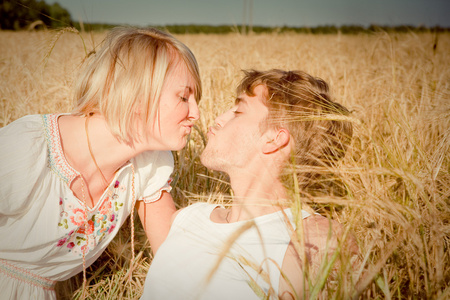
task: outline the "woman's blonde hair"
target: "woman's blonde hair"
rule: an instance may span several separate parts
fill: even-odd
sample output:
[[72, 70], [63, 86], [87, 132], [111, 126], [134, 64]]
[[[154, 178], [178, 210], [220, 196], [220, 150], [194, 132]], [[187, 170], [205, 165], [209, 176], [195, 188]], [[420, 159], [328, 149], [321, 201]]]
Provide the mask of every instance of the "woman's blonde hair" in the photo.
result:
[[194, 95], [197, 101], [200, 100], [202, 91], [198, 63], [189, 48], [171, 35], [154, 28], [141, 28], [119, 27], [110, 31], [101, 48], [87, 59], [85, 68], [78, 80], [75, 89], [75, 97], [76, 105], [73, 112], [80, 115], [87, 115], [93, 113], [99, 113], [104, 116], [111, 131], [118, 139], [130, 144], [136, 136], [135, 114], [138, 110], [141, 115], [145, 117], [146, 125], [156, 119], [162, 87], [170, 72], [180, 64], [185, 64], [194, 85]]

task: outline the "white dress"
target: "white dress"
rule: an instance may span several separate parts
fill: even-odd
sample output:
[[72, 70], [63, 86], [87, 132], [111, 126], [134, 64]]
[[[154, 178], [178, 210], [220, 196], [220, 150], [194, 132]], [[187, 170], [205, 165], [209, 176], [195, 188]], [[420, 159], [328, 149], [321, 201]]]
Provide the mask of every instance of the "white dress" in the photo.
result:
[[[144, 290], [141, 300], [192, 300], [196, 299], [205, 300], [239, 300], [278, 299], [278, 292], [280, 271], [292, 233], [287, 224], [294, 225], [292, 213], [290, 209], [261, 216], [251, 220], [224, 224], [211, 221], [210, 214], [218, 205], [203, 203], [197, 203], [181, 210], [174, 220], [167, 238], [161, 246], [153, 259], [146, 278]], [[230, 248], [226, 249], [232, 238], [237, 238]], [[310, 214], [302, 210], [302, 217], [306, 219]]]
[[170, 151], [157, 151], [144, 153], [131, 160], [119, 170], [95, 207], [87, 209], [88, 223], [85, 229], [85, 206], [73, 193], [69, 187], [78, 174], [67, 162], [62, 151], [58, 122], [58, 114], [26, 116], [0, 129], [0, 299], [55, 299], [54, 284], [58, 281], [65, 280], [82, 271], [82, 251], [85, 252], [86, 267], [92, 264], [106, 248], [130, 213], [135, 202], [132, 198], [133, 164], [134, 168], [135, 194], [137, 199], [151, 202], [159, 199], [163, 190], [170, 191], [170, 187], [167, 183], [173, 169], [173, 158]]

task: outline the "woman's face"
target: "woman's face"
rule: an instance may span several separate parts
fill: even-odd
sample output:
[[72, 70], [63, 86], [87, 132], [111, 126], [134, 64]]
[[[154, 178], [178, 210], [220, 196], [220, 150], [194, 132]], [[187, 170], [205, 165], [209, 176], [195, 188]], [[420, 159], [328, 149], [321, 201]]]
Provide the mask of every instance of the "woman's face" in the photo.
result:
[[184, 64], [178, 63], [174, 69], [169, 72], [161, 91], [158, 110], [155, 119], [151, 125], [146, 138], [149, 150], [181, 150], [186, 144], [187, 136], [191, 131], [194, 121], [199, 120], [199, 109], [194, 94], [194, 85], [191, 77]]

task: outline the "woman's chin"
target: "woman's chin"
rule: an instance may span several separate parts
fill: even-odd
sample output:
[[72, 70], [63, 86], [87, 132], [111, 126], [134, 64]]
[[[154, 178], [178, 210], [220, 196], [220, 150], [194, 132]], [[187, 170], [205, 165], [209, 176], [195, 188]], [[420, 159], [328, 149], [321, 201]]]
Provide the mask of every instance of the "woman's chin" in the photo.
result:
[[181, 141], [178, 145], [174, 145], [173, 149], [171, 150], [174, 151], [179, 151], [183, 149], [183, 147], [184, 149], [187, 143], [187, 141], [186, 137], [182, 139], [182, 143]]

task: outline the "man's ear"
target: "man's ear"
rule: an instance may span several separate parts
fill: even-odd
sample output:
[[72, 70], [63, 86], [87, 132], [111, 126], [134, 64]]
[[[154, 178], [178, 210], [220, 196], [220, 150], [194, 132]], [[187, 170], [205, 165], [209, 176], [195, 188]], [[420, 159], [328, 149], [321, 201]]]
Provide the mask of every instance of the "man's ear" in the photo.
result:
[[288, 130], [284, 128], [280, 128], [276, 129], [268, 129], [264, 135], [267, 139], [264, 144], [262, 150], [264, 154], [268, 154], [273, 153], [289, 145], [290, 139], [290, 134]]

